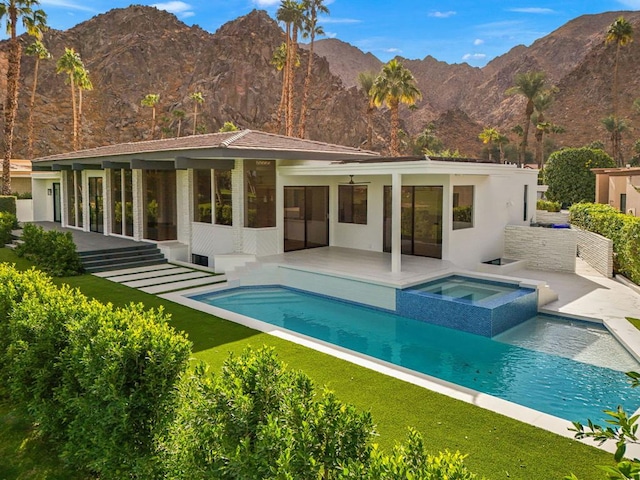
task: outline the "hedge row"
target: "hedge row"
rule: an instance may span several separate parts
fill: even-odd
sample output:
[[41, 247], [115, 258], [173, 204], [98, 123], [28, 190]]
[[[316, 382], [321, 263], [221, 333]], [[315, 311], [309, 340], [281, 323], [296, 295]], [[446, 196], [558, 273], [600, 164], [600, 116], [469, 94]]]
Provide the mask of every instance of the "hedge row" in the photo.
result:
[[581, 228], [601, 235], [612, 240], [614, 255], [614, 270], [630, 279], [636, 284], [640, 284], [640, 218], [628, 215], [620, 212], [611, 206], [605, 204], [579, 203], [570, 207], [570, 222]]
[[24, 225], [21, 237], [22, 242], [16, 249], [17, 254], [30, 260], [42, 270], [53, 276], [59, 277], [76, 275], [82, 272], [82, 265], [71, 233], [53, 230], [45, 231], [42, 227], [29, 223]]
[[17, 227], [17, 219], [15, 215], [7, 212], [0, 212], [0, 248], [7, 244], [11, 242], [11, 231]]
[[145, 311], [140, 304], [119, 310], [90, 299], [67, 287], [56, 288], [48, 277], [35, 269], [21, 274], [6, 264], [0, 266], [0, 389], [32, 418], [35, 425], [59, 447], [62, 456], [79, 471], [88, 471], [102, 479], [250, 479], [309, 479], [313, 478], [390, 480], [400, 478], [468, 480], [476, 478], [465, 466], [460, 452], [428, 455], [418, 432], [410, 431], [408, 441], [386, 454], [372, 444], [375, 432], [371, 416], [341, 402], [330, 392], [317, 393], [310, 379], [304, 373], [287, 370], [271, 349], [247, 350], [226, 360], [220, 375], [211, 375], [203, 364], [189, 369], [190, 343], [167, 325], [168, 317], [161, 311]]

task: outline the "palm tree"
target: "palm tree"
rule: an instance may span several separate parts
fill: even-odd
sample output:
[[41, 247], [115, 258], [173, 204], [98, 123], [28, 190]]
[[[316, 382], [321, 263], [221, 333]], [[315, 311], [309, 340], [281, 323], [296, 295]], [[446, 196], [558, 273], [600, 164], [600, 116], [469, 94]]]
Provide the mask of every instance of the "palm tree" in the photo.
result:
[[[614, 66], [614, 76], [612, 90], [612, 96], [613, 112], [612, 116], [615, 124], [618, 124], [618, 74], [619, 56], [621, 48], [625, 46], [633, 41], [633, 27], [623, 16], [619, 16], [609, 27], [605, 40], [606, 43], [616, 43], [616, 50]], [[622, 161], [620, 149], [620, 137], [611, 143], [613, 143], [613, 158], [622, 167]], [[613, 128], [613, 135], [619, 137], [621, 132], [618, 128]]]
[[391, 115], [391, 133], [390, 152], [392, 156], [397, 156], [399, 152], [398, 129], [399, 131], [399, 104], [403, 103], [410, 106], [415, 104], [422, 96], [416, 84], [416, 82], [411, 72], [395, 59], [393, 59], [384, 66], [381, 73], [376, 78], [373, 87], [374, 101], [375, 105], [379, 107], [385, 105], [390, 109]]
[[78, 149], [82, 149], [82, 133], [83, 111], [83, 91], [88, 91], [93, 90], [93, 85], [90, 79], [88, 70], [87, 70], [82, 63], [74, 72], [74, 76], [75, 84], [78, 90], [78, 105], [77, 116], [78, 120], [77, 125], [77, 137]]
[[141, 101], [141, 105], [152, 109], [151, 137], [152, 140], [155, 136], [155, 132], [156, 110], [156, 105], [158, 104], [160, 96], [159, 94], [155, 94], [149, 93]]
[[360, 72], [358, 75], [358, 83], [368, 101], [368, 105], [366, 113], [367, 117], [367, 148], [372, 149], [373, 127], [373, 113], [375, 109], [375, 101], [372, 88], [375, 82], [376, 75], [372, 72]]
[[[621, 151], [620, 146], [622, 136], [621, 134], [628, 129], [628, 124], [624, 119], [620, 119], [612, 115], [611, 115], [601, 120], [601, 122], [610, 135], [610, 139], [612, 146], [612, 151], [618, 153]], [[620, 168], [623, 166], [623, 160], [620, 154], [618, 158], [614, 158]]]
[[72, 107], [73, 127], [73, 131], [72, 135], [73, 139], [73, 149], [78, 151], [78, 141], [77, 137], [78, 131], [78, 115], [77, 111], [75, 86], [76, 72], [79, 69], [84, 67], [81, 59], [77, 52], [72, 48], [65, 48], [65, 52], [58, 60], [56, 66], [56, 74], [64, 73], [68, 75], [68, 81], [70, 85]]
[[528, 142], [528, 136], [531, 117], [534, 111], [534, 106], [533, 99], [544, 90], [546, 78], [545, 72], [533, 71], [516, 75], [513, 87], [509, 88], [506, 92], [509, 96], [515, 94], [524, 96], [526, 98], [525, 115], [525, 119], [523, 129], [521, 148], [518, 158], [518, 163], [520, 166], [524, 164]]
[[194, 136], [197, 132], [197, 124], [198, 106], [204, 102], [204, 98], [202, 93], [198, 91], [191, 94], [190, 97], [194, 102], [194, 111], [193, 130], [193, 134]]
[[311, 83], [312, 68], [314, 53], [314, 44], [316, 35], [325, 35], [322, 27], [317, 24], [318, 20], [318, 14], [329, 14], [329, 9], [324, 4], [324, 0], [303, 0], [304, 15], [303, 32], [303, 37], [310, 39], [307, 69], [304, 85], [302, 102], [300, 112], [299, 129], [298, 134], [299, 138], [304, 138], [306, 128], [307, 106]]
[[231, 132], [238, 131], [239, 129], [233, 122], [229, 121], [225, 121], [223, 125], [218, 131], [222, 133], [227, 132]]
[[181, 137], [181, 127], [182, 121], [185, 117], [186, 114], [184, 110], [178, 109], [176, 109], [172, 111], [172, 115], [176, 118], [178, 122], [177, 131], [177, 137]]
[[281, 97], [277, 112], [276, 127], [277, 132], [281, 134], [280, 130], [282, 123], [282, 117], [286, 110], [287, 80], [287, 71], [286, 67], [287, 61], [287, 43], [283, 42], [274, 52], [272, 57], [271, 64], [275, 67], [277, 71], [282, 71], [283, 75], [281, 93]]
[[498, 143], [500, 158], [500, 163], [505, 163], [505, 155], [504, 148], [509, 142], [509, 137], [503, 134], [499, 134], [499, 136], [496, 141], [497, 145]]
[[278, 20], [285, 24], [287, 52], [285, 80], [286, 84], [285, 132], [286, 136], [293, 136], [294, 118], [294, 68], [296, 64], [298, 36], [298, 32], [303, 23], [303, 5], [293, 0], [282, 0], [276, 15]]
[[2, 0], [0, 4], [0, 18], [6, 19], [6, 25], [9, 36], [6, 99], [4, 109], [5, 120], [4, 131], [4, 149], [2, 183], [2, 194], [7, 195], [11, 194], [10, 160], [13, 154], [13, 145], [15, 122], [17, 113], [22, 46], [17, 37], [17, 28], [19, 19], [29, 35], [38, 38], [46, 27], [46, 15], [44, 11], [39, 9], [34, 10], [33, 7], [39, 5], [38, 0]]
[[33, 121], [33, 114], [38, 81], [39, 65], [40, 61], [43, 60], [51, 59], [51, 55], [50, 53], [40, 39], [37, 39], [25, 49], [25, 54], [31, 56], [35, 57], [34, 76], [29, 104], [28, 121], [28, 138], [27, 155], [28, 159], [33, 159], [33, 132], [34, 128]]
[[488, 145], [489, 161], [493, 161], [492, 156], [492, 147], [493, 143], [498, 141], [501, 135], [497, 129], [492, 127], [485, 127], [482, 132], [477, 137], [484, 143], [482, 144]]
[[553, 95], [556, 90], [554, 89], [549, 89], [541, 92], [533, 98], [533, 100], [535, 115], [532, 115], [533, 123], [536, 127], [535, 135], [534, 136], [536, 140], [536, 162], [539, 169], [543, 169], [544, 162], [543, 153], [543, 140], [544, 134], [549, 132], [551, 127], [551, 123], [545, 121], [544, 113], [551, 105], [553, 101]]

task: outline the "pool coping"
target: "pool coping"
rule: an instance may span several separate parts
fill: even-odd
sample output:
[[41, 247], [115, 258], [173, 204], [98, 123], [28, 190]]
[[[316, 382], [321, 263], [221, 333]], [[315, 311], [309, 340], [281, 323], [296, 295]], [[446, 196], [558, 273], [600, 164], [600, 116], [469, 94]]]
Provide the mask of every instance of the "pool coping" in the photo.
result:
[[[534, 409], [421, 373], [332, 344], [305, 335], [290, 331], [256, 319], [204, 303], [188, 297], [197, 294], [191, 290], [158, 295], [159, 297], [221, 318], [288, 341], [292, 342], [418, 386], [508, 417], [581, 443], [612, 453], [616, 451], [616, 443], [610, 440], [600, 445], [590, 439], [576, 439], [569, 428], [573, 428], [572, 422]], [[573, 318], [604, 324], [619, 339], [619, 334], [628, 335], [627, 328], [620, 322], [605, 321], [597, 319], [573, 316]], [[627, 456], [631, 458], [640, 458], [640, 445], [629, 444], [627, 448]], [[624, 343], [625, 347], [634, 352], [640, 352], [640, 332], [636, 328], [637, 337], [631, 342], [636, 350], [632, 350]], [[233, 289], [233, 286], [206, 290], [220, 292]], [[634, 328], [625, 318], [620, 320]], [[609, 328], [611, 323], [617, 334]], [[635, 413], [640, 413], [640, 407]]]

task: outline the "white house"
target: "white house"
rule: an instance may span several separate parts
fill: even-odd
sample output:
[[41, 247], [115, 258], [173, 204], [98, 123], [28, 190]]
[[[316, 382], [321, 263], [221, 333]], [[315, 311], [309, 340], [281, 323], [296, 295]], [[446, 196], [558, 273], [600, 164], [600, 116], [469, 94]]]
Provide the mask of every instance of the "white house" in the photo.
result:
[[50, 156], [33, 160], [34, 221], [60, 221], [62, 226], [157, 243], [169, 258], [219, 267], [235, 255], [263, 256], [326, 245], [392, 253], [392, 271], [401, 271], [401, 254], [442, 258], [465, 268], [502, 256], [505, 225], [528, 225], [535, 215], [537, 171], [509, 165], [433, 160], [426, 157], [383, 158], [374, 152], [248, 130], [115, 145]]

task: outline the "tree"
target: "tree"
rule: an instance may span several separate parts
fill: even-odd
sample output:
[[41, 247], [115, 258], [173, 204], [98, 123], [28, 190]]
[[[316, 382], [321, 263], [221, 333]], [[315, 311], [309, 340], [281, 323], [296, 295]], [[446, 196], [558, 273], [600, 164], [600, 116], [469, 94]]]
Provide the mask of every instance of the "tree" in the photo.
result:
[[549, 158], [545, 170], [545, 179], [548, 185], [546, 196], [549, 200], [561, 202], [564, 206], [580, 202], [593, 202], [595, 198], [595, 175], [590, 169], [595, 168], [610, 168], [616, 166], [613, 160], [605, 151], [586, 148], [568, 148], [552, 153]]
[[484, 143], [482, 144], [488, 145], [488, 149], [489, 161], [493, 161], [492, 156], [492, 147], [493, 143], [498, 141], [501, 135], [498, 130], [492, 127], [485, 127], [482, 132], [477, 137]]
[[544, 159], [543, 142], [544, 134], [550, 132], [552, 128], [552, 124], [545, 121], [544, 113], [551, 105], [553, 101], [553, 94], [557, 91], [553, 88], [541, 92], [533, 98], [535, 113], [532, 117], [533, 122], [536, 127], [535, 135], [534, 136], [536, 140], [536, 152], [535, 156], [538, 167], [541, 171], [544, 167]]
[[38, 79], [39, 65], [41, 60], [47, 60], [52, 58], [50, 53], [40, 39], [37, 39], [27, 47], [25, 51], [25, 55], [32, 56], [35, 58], [33, 83], [29, 102], [28, 125], [28, 136], [27, 155], [28, 159], [33, 159], [33, 129], [34, 131], [33, 116]]
[[177, 137], [181, 137], [181, 127], [182, 121], [185, 117], [186, 114], [184, 110], [178, 109], [176, 109], [172, 111], [172, 114], [175, 119], [176, 118], [178, 123], [177, 128]]
[[219, 130], [219, 132], [232, 132], [237, 131], [239, 130], [237, 126], [232, 122], [228, 121], [225, 121], [223, 125]]
[[424, 128], [416, 137], [414, 143], [414, 154], [423, 155], [429, 152], [436, 157], [439, 153], [444, 150], [444, 145], [441, 139], [436, 134], [436, 126], [432, 121], [424, 127]]
[[70, 87], [72, 108], [73, 128], [72, 132], [73, 144], [73, 149], [78, 151], [78, 112], [76, 100], [76, 88], [75, 84], [76, 78], [76, 71], [79, 69], [84, 68], [82, 61], [78, 53], [72, 48], [65, 48], [65, 53], [58, 59], [56, 67], [56, 74], [64, 73], [67, 74]]
[[605, 43], [616, 43], [616, 49], [613, 75], [612, 94], [612, 129], [611, 131], [616, 138], [612, 140], [613, 156], [619, 166], [623, 166], [623, 161], [620, 148], [619, 127], [618, 111], [619, 83], [618, 77], [619, 67], [619, 57], [621, 48], [625, 46], [633, 41], [633, 26], [621, 15], [610, 25], [605, 38]]
[[93, 90], [93, 85], [90, 79], [88, 70], [82, 64], [74, 71], [75, 83], [78, 90], [78, 112], [77, 116], [78, 120], [77, 125], [77, 138], [78, 148], [82, 149], [83, 102], [83, 91], [88, 91]]
[[375, 109], [375, 98], [373, 90], [373, 86], [375, 82], [376, 76], [374, 72], [360, 72], [358, 75], [358, 83], [368, 102], [366, 113], [367, 119], [367, 148], [372, 150], [373, 128], [373, 113]]
[[296, 66], [298, 37], [298, 32], [303, 23], [304, 13], [303, 5], [293, 0], [282, 0], [276, 15], [278, 20], [285, 23], [286, 43], [286, 50], [287, 56], [285, 70], [286, 91], [285, 112], [285, 134], [288, 136], [293, 136], [294, 116], [294, 67]]
[[416, 84], [416, 82], [411, 72], [394, 58], [383, 67], [382, 71], [376, 78], [373, 88], [375, 105], [379, 107], [386, 104], [391, 113], [391, 133], [390, 152], [393, 157], [399, 155], [398, 143], [399, 118], [399, 106], [401, 102], [407, 105], [414, 105], [422, 96]]
[[194, 102], [193, 126], [193, 135], [197, 134], [197, 124], [198, 106], [204, 102], [204, 98], [202, 93], [198, 91], [199, 92], [194, 92], [189, 96]]
[[34, 10], [33, 7], [39, 5], [38, 0], [2, 0], [0, 4], [0, 19], [4, 18], [9, 36], [6, 97], [4, 109], [5, 122], [4, 129], [4, 149], [2, 183], [2, 194], [9, 195], [11, 191], [10, 160], [13, 154], [13, 144], [15, 123], [17, 114], [22, 47], [17, 37], [17, 31], [18, 21], [21, 21], [28, 34], [38, 38], [46, 27], [46, 15], [44, 11], [39, 9]]
[[301, 105], [298, 134], [299, 138], [305, 138], [306, 126], [307, 109], [311, 82], [313, 58], [314, 58], [314, 44], [316, 35], [324, 35], [322, 27], [318, 25], [318, 14], [328, 14], [329, 10], [324, 3], [325, 0], [303, 0], [302, 4], [304, 9], [303, 26], [303, 38], [310, 38], [308, 61], [303, 91], [303, 96]]
[[623, 119], [621, 119], [613, 115], [611, 115], [601, 120], [601, 122], [609, 134], [612, 147], [612, 155], [614, 159], [619, 167], [623, 166], [623, 158], [621, 154], [621, 149], [622, 133], [626, 131], [628, 128], [627, 122]]
[[282, 117], [285, 113], [286, 109], [287, 81], [287, 43], [283, 43], [275, 49], [270, 63], [275, 67], [277, 71], [282, 71], [282, 77], [281, 97], [277, 111], [276, 126], [276, 131], [281, 134]]
[[514, 82], [514, 86], [510, 88], [505, 92], [509, 95], [521, 95], [526, 98], [525, 115], [521, 147], [521, 151], [518, 158], [518, 163], [521, 167], [526, 161], [526, 154], [528, 143], [528, 137], [532, 114], [534, 113], [534, 98], [544, 91], [546, 77], [545, 72], [533, 71], [516, 75]]
[[155, 136], [156, 109], [160, 97], [159, 94], [155, 94], [149, 93], [141, 100], [141, 105], [145, 107], [151, 108], [152, 112], [151, 133], [151, 138], [152, 140]]

